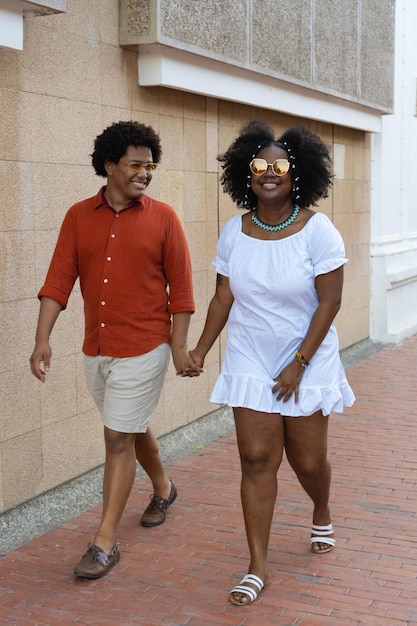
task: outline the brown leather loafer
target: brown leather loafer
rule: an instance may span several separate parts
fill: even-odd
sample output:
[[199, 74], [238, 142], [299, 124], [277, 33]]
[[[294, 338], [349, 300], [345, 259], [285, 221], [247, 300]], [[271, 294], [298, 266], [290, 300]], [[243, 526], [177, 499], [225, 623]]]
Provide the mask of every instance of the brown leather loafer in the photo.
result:
[[164, 499], [154, 494], [150, 497], [151, 499], [149, 504], [142, 516], [141, 520], [141, 524], [146, 527], [152, 527], [157, 526], [165, 522], [166, 517], [166, 513], [169, 507], [175, 500], [177, 496], [177, 491], [174, 484], [171, 480], [171, 490], [168, 499]]
[[101, 548], [89, 542], [87, 551], [75, 567], [74, 572], [74, 576], [92, 579], [99, 578], [107, 574], [110, 570], [115, 565], [120, 561], [120, 555], [119, 544], [116, 543], [110, 553], [106, 554]]

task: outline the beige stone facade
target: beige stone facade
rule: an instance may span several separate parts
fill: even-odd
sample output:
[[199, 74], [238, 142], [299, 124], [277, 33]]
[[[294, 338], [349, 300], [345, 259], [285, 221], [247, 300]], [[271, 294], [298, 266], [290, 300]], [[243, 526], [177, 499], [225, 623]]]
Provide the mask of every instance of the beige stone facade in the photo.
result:
[[[318, 208], [329, 216], [343, 235], [350, 263], [346, 266], [344, 300], [337, 322], [342, 348], [353, 344], [369, 336], [369, 224], [370, 158], [369, 137], [365, 132], [294, 117], [280, 113], [161, 87], [138, 86], [138, 50], [119, 46], [119, 3], [114, 0], [68, 0], [65, 14], [25, 18], [23, 51], [0, 50], [0, 185], [2, 201], [0, 211], [0, 319], [0, 512], [7, 510], [103, 463], [103, 450], [101, 422], [85, 388], [81, 348], [83, 329], [82, 301], [76, 286], [67, 310], [61, 314], [52, 335], [53, 361], [46, 385], [41, 384], [31, 375], [28, 360], [33, 347], [39, 305], [36, 294], [43, 282], [64, 213], [73, 202], [96, 193], [103, 181], [95, 177], [90, 161], [94, 137], [113, 121], [134, 119], [153, 125], [162, 137], [163, 157], [148, 193], [173, 205], [183, 222], [192, 255], [197, 311], [191, 322], [190, 346], [200, 333], [216, 281], [212, 263], [219, 229], [236, 211], [230, 199], [221, 192], [217, 154], [226, 148], [244, 122], [256, 116], [270, 121], [278, 134], [291, 125], [304, 123], [322, 136], [333, 153], [336, 177], [331, 195]], [[216, 409], [207, 399], [220, 367], [222, 347], [214, 346], [208, 358], [204, 375], [196, 379], [178, 379], [172, 366], [152, 425], [158, 435], [168, 433]]]

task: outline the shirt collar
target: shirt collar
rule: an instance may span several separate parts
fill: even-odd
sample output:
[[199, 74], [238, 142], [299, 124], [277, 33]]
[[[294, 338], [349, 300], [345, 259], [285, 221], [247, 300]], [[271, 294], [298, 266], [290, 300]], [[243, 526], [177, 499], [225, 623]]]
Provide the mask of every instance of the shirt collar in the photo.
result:
[[[106, 186], [103, 186], [99, 191], [96, 197], [95, 210], [103, 206], [110, 209], [114, 211], [113, 207], [109, 204], [105, 195]], [[124, 208], [127, 209], [137, 206], [141, 206], [141, 200], [136, 200], [134, 199]]]

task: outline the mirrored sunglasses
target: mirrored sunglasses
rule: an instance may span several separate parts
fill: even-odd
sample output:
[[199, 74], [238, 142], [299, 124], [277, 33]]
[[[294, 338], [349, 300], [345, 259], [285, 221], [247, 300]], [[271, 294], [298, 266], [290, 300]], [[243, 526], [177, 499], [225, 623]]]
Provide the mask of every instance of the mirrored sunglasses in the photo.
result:
[[133, 171], [138, 172], [143, 168], [144, 168], [147, 173], [150, 173], [156, 170], [158, 164], [150, 162], [146, 163], [142, 163], [141, 161], [136, 161], [134, 162], [128, 163], [128, 165]]
[[270, 165], [273, 173], [277, 176], [282, 176], [286, 174], [289, 170], [290, 164], [287, 159], [277, 159], [272, 163], [268, 163], [265, 159], [259, 158], [255, 158], [250, 162], [249, 166], [251, 171], [254, 175], [259, 176], [264, 174], [267, 170]]

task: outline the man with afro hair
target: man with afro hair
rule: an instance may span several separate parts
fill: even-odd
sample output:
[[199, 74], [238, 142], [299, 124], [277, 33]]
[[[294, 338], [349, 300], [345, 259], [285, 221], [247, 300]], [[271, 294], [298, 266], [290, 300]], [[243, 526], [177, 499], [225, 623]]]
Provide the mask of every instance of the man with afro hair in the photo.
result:
[[160, 395], [171, 351], [177, 374], [198, 375], [201, 370], [191, 361], [187, 346], [188, 327], [194, 308], [190, 255], [180, 220], [172, 207], [149, 197], [146, 192], [161, 156], [160, 139], [152, 127], [133, 121], [113, 123], [95, 139], [92, 163], [97, 175], [106, 179], [106, 183], [95, 196], [72, 205], [65, 216], [44, 285], [39, 292], [40, 310], [34, 350], [30, 359], [32, 372], [41, 382], [45, 381], [51, 362], [50, 334], [61, 311], [65, 309], [75, 281], [79, 278], [81, 293], [84, 300], [85, 328], [83, 347], [86, 382], [103, 421], [106, 454], [103, 487], [103, 506], [101, 522], [93, 540], [74, 570], [75, 576], [92, 579], [104, 576], [120, 559], [120, 549], [115, 536], [135, 477], [137, 460], [152, 481], [153, 493], [141, 520], [142, 526], [151, 527], [164, 523], [168, 509], [177, 497], [177, 490], [162, 464], [158, 442], [148, 426]]

